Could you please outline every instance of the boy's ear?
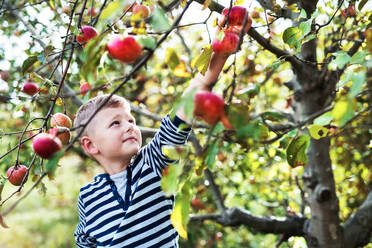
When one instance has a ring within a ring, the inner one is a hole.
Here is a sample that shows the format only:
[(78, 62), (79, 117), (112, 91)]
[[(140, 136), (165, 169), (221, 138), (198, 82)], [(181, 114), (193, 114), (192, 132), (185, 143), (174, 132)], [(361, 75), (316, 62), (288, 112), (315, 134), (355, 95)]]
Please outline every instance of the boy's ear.
[(95, 144), (92, 141), (88, 136), (83, 136), (81, 139), (81, 143), (84, 149), (88, 154), (92, 155), (96, 155), (99, 151)]

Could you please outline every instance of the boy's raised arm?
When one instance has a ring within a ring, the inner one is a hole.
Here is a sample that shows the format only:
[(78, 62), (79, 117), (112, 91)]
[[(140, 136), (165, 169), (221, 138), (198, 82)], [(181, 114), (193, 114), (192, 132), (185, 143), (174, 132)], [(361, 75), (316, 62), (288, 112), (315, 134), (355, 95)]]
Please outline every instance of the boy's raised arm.
[[(190, 81), (189, 85), (186, 89), (183, 94), (183, 96), (194, 89), (196, 89), (196, 93), (199, 91), (210, 91), (212, 85), (217, 79), (226, 61), (230, 54), (220, 53), (214, 53), (213, 51), (210, 61), (209, 66), (207, 70), (203, 76), (200, 72)], [(186, 122), (190, 122), (192, 120), (188, 120), (182, 105), (177, 111), (176, 114), (179, 118)]]
[[(218, 52), (220, 53), (213, 52), (211, 56), (209, 65), (207, 70), (203, 76), (200, 72), (191, 80), (189, 85), (184, 92), (182, 96), (196, 88), (196, 93), (200, 91), (211, 91), (213, 85), (217, 79), (219, 75), (222, 70), (227, 59), (231, 53), (225, 52)], [(244, 12), (246, 16), (246, 20), (244, 28), (242, 27), (238, 27), (235, 32), (240, 33), (242, 28), (245, 30), (241, 31), (245, 34), (247, 33), (251, 25), (252, 20), (248, 16), (247, 12)], [(177, 110), (176, 114), (179, 118), (186, 122), (190, 123), (192, 120), (188, 120), (184, 110), (184, 106), (182, 106)], [(222, 15), (222, 18), (219, 23), (216, 32), (216, 37), (222, 27), (225, 23), (226, 16)]]

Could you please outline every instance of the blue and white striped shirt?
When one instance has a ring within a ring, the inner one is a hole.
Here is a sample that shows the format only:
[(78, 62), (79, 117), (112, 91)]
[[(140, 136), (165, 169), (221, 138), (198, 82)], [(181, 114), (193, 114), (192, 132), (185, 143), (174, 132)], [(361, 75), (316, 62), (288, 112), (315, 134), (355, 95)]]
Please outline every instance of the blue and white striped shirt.
[(161, 151), (161, 145), (184, 144), (191, 130), (178, 130), (179, 125), (184, 122), (176, 116), (172, 121), (168, 115), (161, 122), (160, 129), (149, 144), (141, 148), (133, 162), (128, 166), (123, 175), (123, 179), (126, 183), (125, 195), (119, 195), (118, 190), (108, 174), (98, 174), (93, 181), (80, 189), (78, 205), (79, 209), (79, 221), (74, 235), (78, 247), (113, 247), (117, 248), (130, 247), (143, 248), (178, 247), (178, 233), (173, 227), (170, 218), (174, 205), (174, 197), (167, 197), (161, 189), (160, 184), (162, 170), (170, 163), (175, 162), (166, 157)]

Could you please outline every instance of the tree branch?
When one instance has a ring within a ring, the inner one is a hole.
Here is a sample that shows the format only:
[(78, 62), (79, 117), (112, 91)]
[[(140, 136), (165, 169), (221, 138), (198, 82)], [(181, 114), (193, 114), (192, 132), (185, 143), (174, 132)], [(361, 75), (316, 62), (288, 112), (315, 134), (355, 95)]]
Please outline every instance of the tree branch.
[(264, 233), (282, 234), (286, 234), (292, 236), (303, 236), (305, 235), (303, 231), (305, 222), (308, 219), (296, 215), (292, 215), (285, 218), (281, 218), (270, 216), (259, 216), (251, 214), (249, 211), (235, 207), (226, 210), (227, 216), (227, 220), (220, 214), (193, 215), (190, 216), (190, 221), (200, 221), (211, 220), (216, 222), (224, 226), (240, 226), (242, 225), (253, 229), (256, 231)]
[[(291, 63), (294, 68), (296, 69), (300, 69), (302, 65), (302, 63), (295, 57), (290, 54), (286, 51), (280, 49), (272, 44), (266, 39), (257, 32), (254, 28), (250, 28), (248, 32), (248, 36), (249, 35), (255, 40), (263, 47), (277, 56), (278, 58), (283, 59)], [(222, 11), (225, 7), (222, 5), (213, 1), (212, 0), (209, 6), (209, 9), (216, 12), (221, 13)], [(204, 1), (205, 0), (194, 0), (197, 2), (203, 5)]]
[(366, 199), (360, 207), (356, 211), (346, 222), (343, 227), (344, 231), (344, 241), (345, 247), (351, 248), (364, 246), (369, 243), (371, 237), (372, 231), (372, 189), (368, 195)]

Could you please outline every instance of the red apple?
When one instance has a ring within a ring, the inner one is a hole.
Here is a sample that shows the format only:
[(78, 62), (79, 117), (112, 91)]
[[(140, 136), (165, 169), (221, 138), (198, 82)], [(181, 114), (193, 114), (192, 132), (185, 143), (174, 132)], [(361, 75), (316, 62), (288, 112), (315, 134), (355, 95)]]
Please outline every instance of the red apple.
[(84, 26), (80, 29), (80, 33), (84, 34), (81, 36), (76, 36), (76, 39), (79, 44), (84, 45), (90, 40), (96, 37), (98, 34), (95, 28), (90, 26)]
[(53, 127), (62, 127), (71, 128), (72, 126), (72, 122), (70, 118), (66, 115), (62, 113), (56, 113), (51, 117), (50, 124)]
[(8, 72), (6, 71), (1, 71), (0, 76), (2, 80), (7, 81), (9, 79), (8, 74)]
[(128, 12), (132, 12), (134, 7), (138, 5), (136, 1), (133, 5), (132, 7), (132, 3), (128, 4), (124, 7), (123, 12), (128, 11)]
[(38, 85), (29, 81), (26, 81), (24, 85), (23, 84), (22, 92), (23, 92), (27, 94), (32, 96), (36, 94), (39, 90), (39, 89)]
[(87, 82), (82, 82), (80, 85), (80, 92), (82, 96), (85, 96), (90, 89), (92, 89), (92, 86)]
[(18, 166), (13, 166), (8, 169), (6, 174), (8, 178), (9, 182), (16, 186), (22, 185), (21, 184), (27, 172), (27, 167), (23, 165), (16, 165)]
[(205, 208), (205, 207), (201, 200), (198, 198), (194, 198), (196, 199), (192, 199), (191, 203), (192, 207), (193, 207), (198, 210), (206, 209)]
[(225, 33), (225, 35), (222, 41), (214, 40), (212, 43), (212, 47), (214, 52), (217, 53), (232, 53), (236, 51), (238, 44), (239, 40), (239, 36), (233, 33), (227, 32), (229, 33)]
[(108, 42), (107, 47), (109, 54), (109, 56), (115, 59), (117, 59), (125, 63), (131, 63), (138, 59), (141, 54), (142, 50), (142, 48), (137, 42), (133, 36), (129, 36), (125, 38), (119, 36), (115, 36)]
[(244, 21), (245, 16), (247, 13), (247, 11), (245, 7), (241, 6), (232, 6), (231, 10), (229, 11), (229, 8), (225, 8), (222, 13), (226, 18), (228, 13), (229, 12), (228, 24), (233, 26), (236, 25), (242, 25)]
[(33, 147), (34, 152), (39, 156), (45, 159), (47, 159), (51, 157), (54, 153), (58, 151), (62, 148), (62, 144), (59, 138), (47, 133), (41, 133), (34, 137), (32, 141)]
[(60, 127), (56, 128), (51, 128), (48, 133), (59, 138), (63, 145), (65, 145), (69, 143), (71, 134), (69, 129), (65, 127)]
[(204, 91), (200, 91), (202, 92), (198, 92), (195, 96), (194, 103), (194, 116), (198, 118), (202, 119), (209, 124), (212, 125), (216, 124), (222, 117), (224, 113), (224, 100), (219, 96), (212, 92)]
[(138, 5), (134, 6), (133, 10), (133, 14), (137, 15), (141, 18), (143, 19), (148, 17), (150, 13), (149, 8), (147, 6), (143, 5)]
[(89, 8), (88, 11), (88, 15), (91, 16), (96, 16), (97, 14), (94, 8)]

